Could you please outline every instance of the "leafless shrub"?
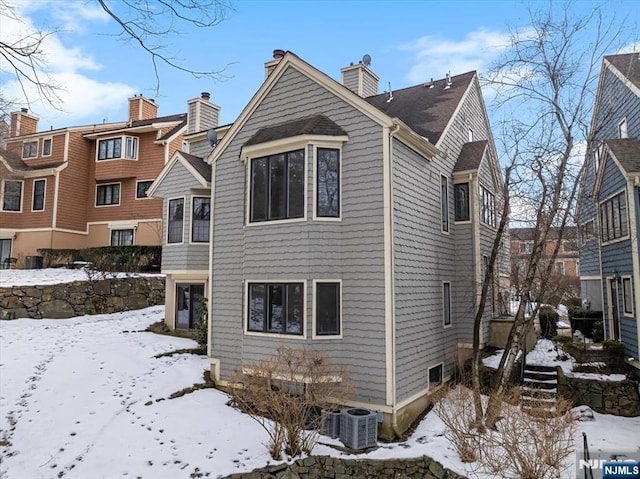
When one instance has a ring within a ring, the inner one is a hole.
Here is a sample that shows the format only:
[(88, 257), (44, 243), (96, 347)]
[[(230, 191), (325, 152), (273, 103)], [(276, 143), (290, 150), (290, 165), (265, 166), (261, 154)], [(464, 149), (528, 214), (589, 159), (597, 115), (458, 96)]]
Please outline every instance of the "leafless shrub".
[(453, 387), (446, 385), (440, 390), (435, 407), (436, 414), (439, 416), (445, 425), (445, 436), (451, 443), (454, 447), (460, 458), (464, 462), (473, 462), (477, 460), (479, 435), (474, 426), (475, 416), (472, 391), (466, 387), (461, 385)]
[(258, 422), (267, 432), (269, 436), (268, 449), (274, 459), (280, 459), (283, 452), (291, 457), (310, 452), (317, 442), (319, 429), (322, 425), (324, 409), (332, 409), (345, 402), (353, 391), (344, 368), (333, 364), (321, 353), (312, 350), (281, 347), (268, 359), (249, 365), (234, 375), (231, 394), (237, 407)]
[(574, 450), (573, 438), (576, 428), (576, 421), (570, 410), (571, 404), (563, 399), (549, 399), (543, 391), (527, 392), (528, 396), (523, 399), (520, 388), (509, 388), (499, 400), (501, 407), (501, 415), (494, 428), (480, 431), (475, 426), (474, 404), (472, 391), (462, 385), (454, 388), (444, 388), (435, 407), (436, 412), (445, 424), (445, 435), (457, 452), (463, 462), (476, 462), (473, 469), (478, 476), (487, 474), (496, 477), (527, 479), (545, 479), (555, 477), (563, 477), (563, 462)]
[(561, 398), (548, 399), (543, 392), (528, 392), (528, 397), (524, 399), (519, 388), (510, 388), (502, 398), (501, 418), (497, 421), (494, 430), (489, 430), (483, 435), (481, 443), (481, 465), (487, 472), (504, 477), (516, 477), (522, 479), (543, 479), (562, 476), (563, 460), (575, 451), (573, 437), (576, 427), (576, 421), (570, 411), (571, 403)]

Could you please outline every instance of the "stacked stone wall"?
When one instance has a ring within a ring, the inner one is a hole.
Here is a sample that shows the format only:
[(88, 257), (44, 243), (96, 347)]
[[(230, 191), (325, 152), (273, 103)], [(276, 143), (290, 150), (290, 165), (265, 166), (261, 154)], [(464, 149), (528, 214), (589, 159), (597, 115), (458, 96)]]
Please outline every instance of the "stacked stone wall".
[(248, 473), (238, 473), (227, 476), (222, 479), (359, 479), (363, 478), (442, 479), (466, 479), (465, 477), (445, 468), (438, 462), (426, 456), (409, 459), (372, 460), (366, 459), (345, 459), (326, 456), (313, 456), (298, 460), (291, 464), (284, 464), (262, 468)]
[(139, 309), (164, 304), (165, 280), (163, 276), (146, 276), (106, 279), (87, 281), (78, 281), (53, 285), (19, 286), (0, 288), (0, 319), (32, 318), (37, 319), (46, 318), (61, 319), (90, 314), (104, 314)]
[(640, 401), (639, 382), (628, 379), (620, 381), (612, 381), (597, 379), (567, 377), (563, 374), (562, 369), (558, 366), (558, 394), (572, 401), (575, 406), (586, 405), (595, 411), (600, 413), (628, 417), (640, 416)]

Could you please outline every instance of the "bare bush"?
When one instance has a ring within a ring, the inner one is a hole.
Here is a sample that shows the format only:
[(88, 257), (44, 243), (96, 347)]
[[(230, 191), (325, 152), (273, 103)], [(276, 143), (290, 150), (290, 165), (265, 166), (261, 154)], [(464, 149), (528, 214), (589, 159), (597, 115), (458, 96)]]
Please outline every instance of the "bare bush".
[(346, 401), (352, 392), (352, 387), (343, 368), (330, 362), (322, 353), (304, 348), (300, 349), (281, 347), (269, 359), (249, 365), (234, 375), (231, 394), (237, 407), (258, 422), (267, 432), (269, 436), (268, 449), (274, 459), (280, 459), (283, 452), (291, 457), (310, 452), (318, 441), (318, 434), (324, 418), (321, 411), (335, 408)]
[(451, 443), (454, 447), (460, 458), (464, 462), (473, 462), (477, 460), (479, 435), (474, 426), (475, 416), (472, 391), (464, 386), (460, 385), (453, 387), (446, 385), (441, 390), (435, 406), (435, 411), (445, 425), (445, 436)]
[(478, 430), (475, 423), (473, 396), (472, 391), (462, 386), (443, 391), (442, 396), (434, 408), (445, 424), (445, 435), (451, 442), (463, 462), (476, 462), (474, 469), (476, 473), (482, 473), (497, 477), (528, 479), (544, 479), (563, 476), (563, 462), (574, 450), (573, 438), (576, 428), (576, 421), (570, 410), (571, 404), (564, 399), (550, 398), (543, 392), (529, 392), (526, 398), (522, 397), (520, 388), (509, 388), (498, 401), (501, 405), (501, 415), (493, 429)]

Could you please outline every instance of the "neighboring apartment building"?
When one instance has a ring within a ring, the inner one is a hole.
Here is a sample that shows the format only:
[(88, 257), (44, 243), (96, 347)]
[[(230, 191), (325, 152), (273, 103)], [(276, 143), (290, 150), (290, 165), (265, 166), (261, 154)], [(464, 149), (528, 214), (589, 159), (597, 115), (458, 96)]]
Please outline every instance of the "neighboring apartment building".
[[(401, 434), (430, 402), (431, 393), (452, 375), (457, 361), (469, 355), (479, 287), (496, 231), (502, 183), (494, 145), (476, 72), (470, 72), (378, 95), (378, 77), (363, 63), (342, 68), (342, 85), (293, 54), (276, 49), (273, 60), (266, 63), (266, 80), (206, 159), (211, 166), (211, 230), (209, 284), (204, 293), (209, 299), (209, 356), (212, 376), (222, 385), (246, 365), (269, 356), (279, 346), (312, 347), (347, 367), (358, 391), (352, 403), (384, 412), (383, 436)], [(154, 194), (164, 189), (168, 229), (173, 218), (186, 218), (175, 226), (185, 242), (197, 221), (187, 209), (208, 178), (186, 155), (177, 155), (175, 178), (184, 177), (184, 187), (169, 192), (169, 182), (160, 180)], [(488, 344), (490, 319), (501, 312), (502, 292), (508, 289), (509, 259), (505, 241), (481, 330), (481, 345)], [(191, 245), (163, 249), (163, 267), (180, 268)], [(183, 200), (182, 215), (173, 215), (174, 207)]]
[(81, 248), (97, 246), (134, 244), (145, 245), (161, 244), (162, 201), (146, 197), (147, 189), (175, 151), (182, 149), (182, 136), (186, 129), (186, 114), (158, 117), (158, 104), (140, 95), (129, 98), (129, 116), (127, 122), (71, 127), (47, 131), (38, 131), (38, 118), (23, 110), (12, 114), (10, 136), (5, 139), (6, 149), (0, 150), (0, 261), (17, 258), (19, 266), (24, 266), (25, 257), (37, 254), (38, 248)]
[[(551, 283), (547, 293), (554, 300), (561, 300), (580, 297), (580, 268), (577, 226), (566, 226), (562, 232), (562, 237), (552, 269)], [(520, 288), (525, 277), (528, 260), (533, 250), (533, 246), (537, 231), (533, 228), (510, 228), (511, 276), (511, 285), (512, 291), (517, 297), (521, 293)], [(542, 271), (546, 271), (551, 257), (559, 241), (559, 229), (551, 227), (544, 248), (541, 264)], [(535, 295), (535, 287), (532, 295)]]
[(593, 308), (603, 310), (606, 338), (624, 342), (627, 357), (634, 358), (631, 363), (639, 367), (640, 321), (640, 270), (639, 247), (640, 219), (640, 55), (636, 53), (606, 56), (603, 61), (591, 128), (594, 139), (586, 157), (578, 206), (578, 218), (581, 236), (580, 262), (583, 298), (591, 302)]

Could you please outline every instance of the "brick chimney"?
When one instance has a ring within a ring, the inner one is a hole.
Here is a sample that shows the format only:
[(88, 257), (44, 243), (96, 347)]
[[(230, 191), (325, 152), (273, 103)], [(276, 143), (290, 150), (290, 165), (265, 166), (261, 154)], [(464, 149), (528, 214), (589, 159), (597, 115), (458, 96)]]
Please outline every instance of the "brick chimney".
[(129, 103), (129, 115), (128, 120), (130, 121), (145, 120), (158, 117), (158, 106), (153, 99), (147, 99), (141, 95), (135, 95), (128, 99)]
[(265, 78), (267, 78), (279, 63), (285, 55), (285, 51), (280, 49), (273, 50), (273, 59), (265, 63)]
[(38, 117), (34, 116), (29, 113), (27, 108), (22, 108), (20, 111), (11, 113), (10, 137), (14, 137), (36, 133), (38, 126)]
[(202, 92), (200, 97), (188, 100), (188, 115), (187, 134), (191, 134), (207, 130), (219, 126), (219, 117), (220, 107), (210, 102), (210, 92)]
[(341, 69), (342, 84), (358, 95), (364, 98), (376, 95), (378, 95), (379, 77), (374, 73), (365, 65), (361, 61), (358, 64), (349, 66)]

